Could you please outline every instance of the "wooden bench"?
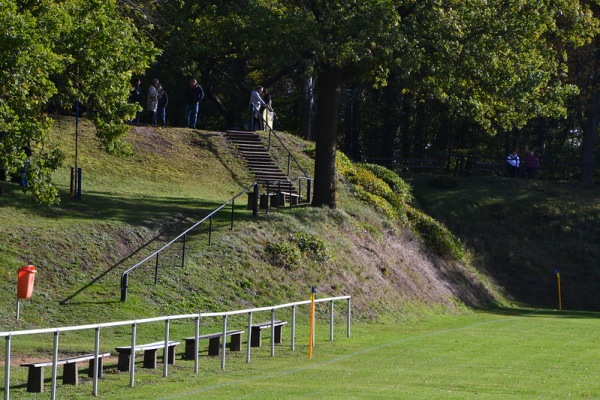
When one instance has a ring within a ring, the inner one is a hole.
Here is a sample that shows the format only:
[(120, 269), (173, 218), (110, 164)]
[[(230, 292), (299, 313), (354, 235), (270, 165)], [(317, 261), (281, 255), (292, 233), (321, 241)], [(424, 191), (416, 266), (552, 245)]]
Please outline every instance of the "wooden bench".
[[(198, 337), (198, 340), (209, 339), (208, 355), (215, 356), (219, 355), (221, 344), (221, 339), (223, 336), (223, 332), (216, 333), (204, 334)], [(226, 332), (226, 336), (230, 336), (231, 338), (229, 345), (231, 351), (240, 351), (241, 347), (243, 330), (232, 330)], [(183, 359), (191, 360), (195, 358), (195, 346), (196, 336), (185, 338), (185, 351)]]
[[(165, 347), (165, 342), (162, 341), (140, 345), (136, 345), (134, 349), (135, 352), (144, 351), (144, 355), (143, 368), (156, 369), (157, 365), (157, 350)], [(121, 346), (114, 349), (118, 352), (118, 369), (121, 371), (129, 371), (131, 350), (131, 346)], [(167, 356), (163, 355), (163, 360), (166, 359), (169, 365), (175, 363), (175, 347), (181, 343), (174, 341), (169, 341), (167, 347), (168, 347)]]
[[(251, 347), (261, 347), (261, 333), (263, 329), (271, 329), (272, 323), (271, 321), (262, 323), (256, 324), (251, 325)], [(274, 321), (274, 343), (282, 343), (282, 327), (287, 324), (287, 321), (276, 320), (278, 321)]]
[[(76, 356), (57, 360), (57, 365), (63, 365), (63, 384), (77, 385), (79, 381), (77, 363), (89, 360), (88, 377), (94, 377), (95, 363), (95, 354), (86, 354), (84, 355)], [(43, 392), (44, 382), (44, 375), (43, 368), (46, 366), (53, 366), (53, 360), (30, 363), (21, 364), (22, 367), (28, 367), (28, 372), (27, 391), (39, 393)], [(102, 364), (103, 357), (108, 357), (111, 353), (103, 353), (98, 355), (98, 377), (101, 378), (103, 369)]]
[(283, 191), (279, 193), (283, 196), (281, 200), (282, 202), (281, 206), (285, 204), (285, 198), (287, 197), (291, 206), (295, 206), (299, 204), (300, 202), (300, 195), (297, 193)]

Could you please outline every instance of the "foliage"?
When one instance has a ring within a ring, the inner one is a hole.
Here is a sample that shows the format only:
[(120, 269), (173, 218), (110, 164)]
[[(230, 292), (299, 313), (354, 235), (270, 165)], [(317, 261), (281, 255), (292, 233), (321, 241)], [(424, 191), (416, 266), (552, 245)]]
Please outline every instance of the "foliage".
[(273, 264), (289, 270), (293, 270), (297, 269), (300, 261), (301, 254), (297, 245), (286, 241), (280, 242), (270, 242), (265, 246), (265, 250)]
[(15, 176), (26, 159), (29, 148), (33, 153), (29, 166), (30, 182), (23, 190), (29, 190), (37, 201), (51, 203), (58, 200), (56, 189), (52, 186), (50, 175), (62, 161), (59, 154), (46, 152), (44, 144), (51, 122), (44, 114), (51, 106), (70, 110), (76, 100), (81, 106), (96, 123), (98, 137), (107, 150), (115, 150), (118, 146), (118, 139), (128, 130), (123, 122), (134, 114), (136, 106), (127, 103), (130, 88), (129, 81), (133, 73), (143, 71), (156, 53), (154, 46), (135, 31), (130, 21), (122, 17), (115, 1), (95, 1), (71, 0), (60, 2), (39, 2), (22, 4), (14, 0), (2, 1), (0, 60), (0, 78), (2, 94), (0, 101), (0, 167), (10, 176)]
[(408, 218), (413, 229), (418, 235), (433, 252), (439, 256), (461, 261), (465, 255), (465, 251), (464, 246), (459, 239), (450, 232), (443, 224), (419, 210), (409, 206), (407, 209)]
[(305, 233), (299, 233), (294, 235), (293, 239), (296, 244), (301, 252), (307, 254), (312, 258), (319, 263), (330, 261), (332, 257), (328, 248), (325, 242), (317, 236)]

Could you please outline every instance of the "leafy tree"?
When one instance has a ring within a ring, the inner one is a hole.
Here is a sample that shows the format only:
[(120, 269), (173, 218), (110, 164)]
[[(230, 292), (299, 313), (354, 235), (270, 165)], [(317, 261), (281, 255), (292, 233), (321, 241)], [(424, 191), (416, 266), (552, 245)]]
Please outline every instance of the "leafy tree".
[[(154, 46), (138, 33), (128, 19), (123, 17), (115, 1), (99, 1), (69, 0), (58, 3), (50, 1), (26, 2), (7, 0), (2, 2), (2, 12), (0, 16), (0, 82), (2, 93), (0, 100), (0, 166), (8, 176), (18, 175), (25, 169), (29, 184), (25, 189), (31, 192), (35, 200), (49, 204), (58, 200), (56, 188), (52, 186), (50, 175), (62, 162), (62, 155), (56, 152), (47, 152), (42, 145), (52, 122), (45, 113), (52, 99), (67, 106), (78, 100), (97, 124), (97, 135), (108, 150), (117, 150), (119, 137), (127, 130), (124, 121), (134, 115), (136, 106), (127, 103), (131, 74), (144, 70), (156, 52)], [(30, 149), (33, 154), (23, 170)]]

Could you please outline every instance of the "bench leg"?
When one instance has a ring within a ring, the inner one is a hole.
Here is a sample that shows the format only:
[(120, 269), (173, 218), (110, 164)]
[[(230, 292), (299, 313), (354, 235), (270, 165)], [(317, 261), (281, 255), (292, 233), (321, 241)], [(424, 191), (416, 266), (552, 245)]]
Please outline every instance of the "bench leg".
[[(97, 377), (102, 379), (103, 375), (103, 357), (99, 357), (98, 360), (98, 370)], [(90, 359), (89, 362), (88, 373), (88, 377), (93, 378), (94, 376), (94, 368), (95, 366), (94, 359)]]
[(120, 351), (118, 357), (118, 370), (124, 372), (129, 371), (130, 357), (130, 353), (128, 352)]
[(184, 356), (183, 358), (187, 360), (193, 360), (195, 356), (195, 339), (191, 339), (193, 340), (186, 340), (185, 345), (185, 351)]
[(234, 334), (236, 335), (231, 335), (230, 350), (233, 351), (241, 351), (242, 337), (242, 335), (240, 334)]
[(210, 338), (209, 341), (208, 355), (213, 356), (217, 356), (219, 355), (220, 341), (220, 337), (213, 337), (215, 338)]
[(29, 366), (28, 372), (27, 392), (32, 392), (39, 393), (43, 392), (44, 386), (44, 376), (43, 367), (39, 367)]
[(64, 364), (63, 371), (63, 384), (78, 385), (79, 381), (78, 380), (78, 371), (77, 364), (75, 363), (66, 363), (68, 364)]
[(156, 369), (157, 365), (157, 350), (155, 349), (149, 349), (144, 351), (144, 356), (143, 367), (145, 368), (152, 369)]
[[(173, 365), (175, 364), (175, 356), (176, 346), (168, 346), (167, 355), (167, 360), (168, 364)], [(164, 354), (163, 356), (163, 361), (164, 359)]]
[(256, 327), (252, 327), (251, 338), (251, 347), (260, 347), (261, 345), (261, 329)]
[(283, 325), (277, 325), (279, 326), (275, 326), (274, 337), (274, 343), (276, 343), (278, 344), (282, 342), (282, 331)]

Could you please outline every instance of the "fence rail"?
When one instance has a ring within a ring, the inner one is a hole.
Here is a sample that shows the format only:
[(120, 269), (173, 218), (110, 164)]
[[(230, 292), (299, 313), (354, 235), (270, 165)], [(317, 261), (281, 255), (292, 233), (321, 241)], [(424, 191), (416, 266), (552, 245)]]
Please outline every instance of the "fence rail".
[[(223, 312), (210, 312), (194, 314), (187, 314), (121, 321), (54, 328), (46, 328), (17, 331), (0, 332), (0, 336), (6, 339), (5, 354), (4, 400), (9, 400), (10, 396), (11, 348), (13, 338), (19, 336), (53, 333), (53, 353), (52, 376), (51, 399), (56, 399), (58, 367), (59, 337), (61, 332), (95, 330), (94, 350), (95, 358), (94, 364), (93, 395), (98, 397), (98, 361), (100, 350), (101, 331), (108, 327), (131, 326), (131, 359), (134, 360), (137, 337), (137, 327), (144, 324), (163, 321), (165, 323), (164, 342), (163, 376), (168, 377), (168, 369), (167, 354), (170, 335), (170, 322), (176, 320), (193, 320), (195, 324), (195, 340), (194, 373), (198, 375), (199, 369), (198, 344), (200, 333), (200, 319), (221, 317), (224, 337), (227, 331), (228, 316), (247, 314), (248, 318), (248, 332), (246, 362), (250, 364), (251, 348), (251, 329), (253, 313), (270, 311), (272, 328), (271, 337), (271, 357), (275, 356), (274, 328), (276, 311), (288, 308), (291, 309), (291, 351), (295, 350), (296, 314), (298, 306), (311, 304), (310, 300), (265, 307), (238, 310)], [(346, 320), (346, 336), (351, 337), (351, 296), (339, 296), (320, 299), (316, 299), (314, 303), (329, 303), (329, 314), (330, 341), (334, 340), (334, 301), (347, 301)], [(129, 371), (130, 377), (130, 387), (134, 387), (135, 363), (131, 362)], [(226, 352), (221, 350), (221, 368), (225, 370)]]

